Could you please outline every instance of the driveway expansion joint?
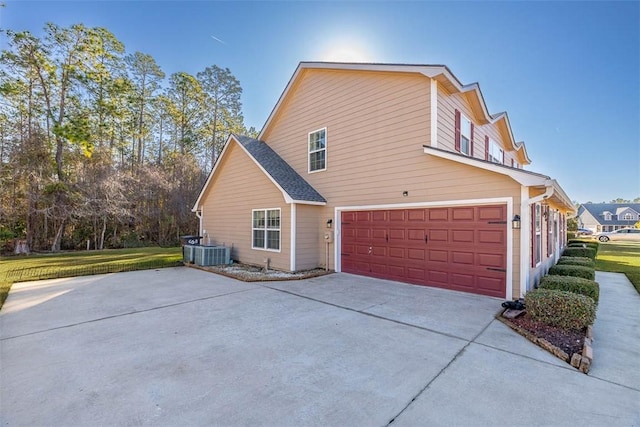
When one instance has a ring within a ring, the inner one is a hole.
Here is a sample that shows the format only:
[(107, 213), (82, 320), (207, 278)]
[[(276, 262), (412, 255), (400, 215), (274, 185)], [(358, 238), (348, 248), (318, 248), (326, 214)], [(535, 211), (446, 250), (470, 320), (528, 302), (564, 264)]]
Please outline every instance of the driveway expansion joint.
[(48, 332), (97, 322), (132, 315), (144, 313), (173, 307), (217, 298), (254, 290), (259, 289), (260, 288), (255, 288), (251, 289), (247, 289), (216, 295), (189, 300), (150, 308), (141, 310), (136, 310), (103, 317), (55, 327), (50, 328), (7, 337), (0, 338), (0, 342)]

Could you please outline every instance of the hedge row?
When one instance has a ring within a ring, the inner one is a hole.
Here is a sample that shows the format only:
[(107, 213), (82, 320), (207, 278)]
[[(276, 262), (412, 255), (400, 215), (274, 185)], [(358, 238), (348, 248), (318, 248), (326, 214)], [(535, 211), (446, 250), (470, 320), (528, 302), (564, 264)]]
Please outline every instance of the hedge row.
[(562, 256), (557, 260), (557, 265), (574, 265), (585, 266), (595, 268), (595, 263), (593, 259), (586, 257), (576, 257)]
[(591, 247), (566, 247), (563, 253), (563, 256), (576, 257), (587, 257), (593, 259), (596, 257), (597, 250)]
[(561, 264), (559, 265), (555, 265), (550, 268), (548, 272), (549, 275), (569, 276), (580, 277), (585, 279), (594, 280), (595, 278), (595, 271), (593, 267), (586, 266), (580, 265), (575, 265)]
[(593, 323), (595, 319), (596, 305), (593, 299), (583, 295), (559, 290), (541, 289), (536, 289), (525, 294), (525, 303), (527, 311), (532, 318), (548, 325), (573, 330), (582, 330)]
[(597, 282), (590, 280), (578, 277), (549, 275), (542, 278), (538, 289), (544, 289), (564, 291), (583, 295), (591, 298), (597, 306), (599, 299), (599, 286)]

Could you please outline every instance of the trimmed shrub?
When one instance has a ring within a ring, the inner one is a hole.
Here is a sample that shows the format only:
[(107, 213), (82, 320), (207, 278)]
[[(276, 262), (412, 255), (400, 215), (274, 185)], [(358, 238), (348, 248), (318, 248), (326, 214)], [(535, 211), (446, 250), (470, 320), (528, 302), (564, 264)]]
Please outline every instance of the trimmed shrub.
[(591, 280), (595, 280), (595, 269), (591, 267), (576, 265), (565, 265), (555, 265), (550, 268), (548, 272), (549, 275), (568, 276), (580, 277)]
[(578, 265), (590, 267), (595, 268), (595, 263), (593, 259), (586, 257), (575, 257), (561, 256), (556, 263), (559, 265)]
[(550, 275), (542, 278), (538, 289), (547, 289), (565, 291), (583, 295), (592, 298), (595, 304), (597, 305), (599, 301), (599, 286), (597, 282), (579, 277)]
[(536, 289), (525, 294), (525, 303), (528, 314), (535, 320), (542, 322), (548, 325), (565, 329), (581, 331), (589, 325), (593, 324), (596, 314), (596, 304), (592, 299), (586, 296), (570, 292), (546, 289)]
[(588, 257), (595, 260), (596, 254), (596, 250), (589, 247), (585, 248), (581, 247), (566, 247), (563, 253), (563, 256), (578, 257)]
[[(595, 249), (597, 253), (599, 246), (599, 242), (595, 240), (587, 240), (571, 239), (567, 241), (567, 245), (571, 247), (582, 247), (580, 246), (585, 245), (588, 247)], [(575, 245), (577, 246), (572, 246)]]

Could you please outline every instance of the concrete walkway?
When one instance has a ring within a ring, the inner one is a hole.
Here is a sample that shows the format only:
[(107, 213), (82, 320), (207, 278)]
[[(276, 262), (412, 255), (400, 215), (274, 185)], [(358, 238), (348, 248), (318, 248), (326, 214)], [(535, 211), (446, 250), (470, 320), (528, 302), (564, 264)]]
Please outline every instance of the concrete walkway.
[[(637, 294), (628, 293), (630, 283), (618, 283), (619, 275), (598, 275), (602, 291), (595, 332), (593, 374), (586, 376), (511, 331), (494, 317), (502, 300), (339, 273), (303, 281), (250, 284), (193, 269), (178, 268), (15, 284), (0, 315), (0, 426), (47, 425), (296, 425), (402, 426), (425, 425), (583, 425), (640, 426), (640, 396), (637, 316), (621, 316), (617, 299), (630, 301), (628, 312), (638, 313)], [(629, 339), (623, 345), (613, 337), (616, 332)]]

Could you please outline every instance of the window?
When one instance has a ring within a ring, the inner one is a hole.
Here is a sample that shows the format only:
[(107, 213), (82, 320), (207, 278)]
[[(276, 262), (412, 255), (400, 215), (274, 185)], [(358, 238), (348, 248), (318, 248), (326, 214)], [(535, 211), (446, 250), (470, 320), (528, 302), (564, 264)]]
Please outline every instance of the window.
[(469, 155), (470, 153), (471, 139), (471, 121), (464, 116), (461, 116), (460, 139), (460, 152)]
[(541, 262), (542, 250), (542, 241), (541, 234), (542, 230), (541, 209), (541, 205), (536, 203), (535, 208), (534, 222), (535, 240), (535, 246), (534, 257), (535, 265), (537, 265)]
[(502, 164), (504, 159), (504, 151), (496, 142), (489, 138), (489, 145), (488, 160), (495, 163)]
[(632, 220), (634, 219), (634, 215), (631, 213), (625, 213), (623, 217), (624, 220)]
[(610, 221), (612, 218), (612, 216), (610, 212), (604, 212), (604, 218), (606, 221)]
[(309, 172), (321, 171), (326, 169), (326, 128), (325, 128), (309, 133), (308, 138), (309, 164)]
[(278, 251), (280, 250), (280, 208), (276, 209), (268, 209), (252, 210), (252, 248), (255, 249)]
[(455, 150), (464, 154), (471, 156), (473, 156), (473, 141), (474, 127), (473, 123), (458, 110), (455, 110)]

